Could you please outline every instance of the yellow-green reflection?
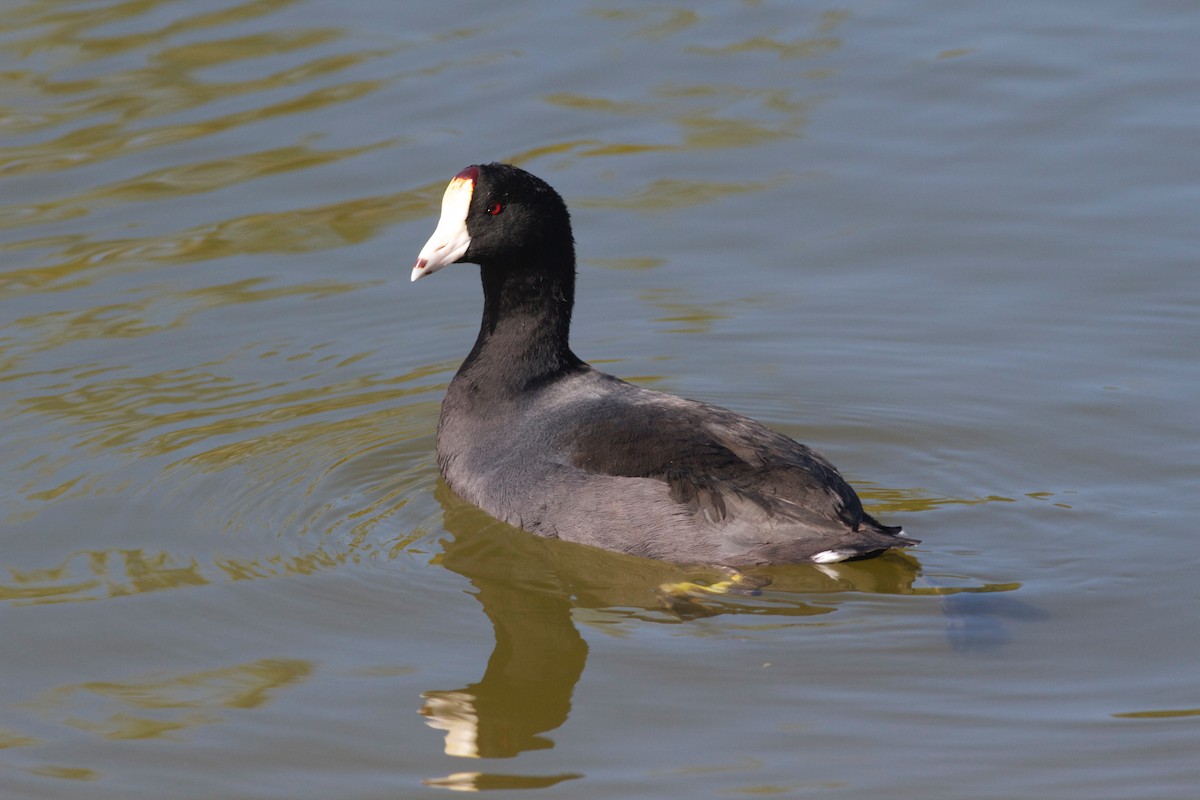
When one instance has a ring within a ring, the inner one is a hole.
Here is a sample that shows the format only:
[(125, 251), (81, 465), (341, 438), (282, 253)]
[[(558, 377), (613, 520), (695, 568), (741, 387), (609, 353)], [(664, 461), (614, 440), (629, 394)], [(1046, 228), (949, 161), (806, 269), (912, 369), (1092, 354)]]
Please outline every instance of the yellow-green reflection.
[(1124, 719), (1151, 719), (1155, 720), (1185, 718), (1186, 717), (1200, 717), (1200, 708), (1192, 708), (1188, 709), (1171, 709), (1115, 713), (1111, 715), (1115, 718)]
[(589, 10), (588, 14), (603, 20), (619, 22), (635, 22), (640, 23), (646, 20), (657, 20), (634, 30), (632, 35), (649, 39), (662, 39), (679, 33), (699, 23), (702, 17), (696, 12), (689, 9), (649, 7), (634, 9), (601, 9)]
[[(0, 176), (6, 176), (74, 168), (104, 159), (156, 148), (222, 132), (237, 127), (277, 117), (300, 114), (359, 98), (383, 86), (382, 80), (346, 82), (342, 84), (313, 90), (297, 98), (260, 106), (251, 110), (231, 113), (199, 122), (170, 124), (154, 128), (129, 130), (117, 123), (103, 123), (69, 133), (42, 144), (0, 149)], [(212, 98), (221, 97), (228, 93), (213, 91)], [(164, 110), (155, 108), (156, 114)]]
[[(593, 139), (563, 141), (546, 148), (514, 154), (512, 160), (522, 164), (538, 156), (571, 152), (580, 157), (628, 156), (650, 152), (693, 152), (701, 150), (755, 147), (801, 135), (812, 101), (799, 97), (799, 91), (746, 84), (665, 84), (634, 92), (625, 89), (616, 96), (600, 96), (574, 92), (555, 92), (544, 95), (544, 102), (583, 115), (627, 116), (643, 120), (642, 129), (657, 133), (653, 140), (600, 141)], [(731, 195), (769, 190), (790, 177), (783, 173), (769, 180), (724, 182), (678, 178), (653, 180), (638, 191), (574, 201), (579, 206), (643, 211), (681, 208), (708, 203)], [(824, 12), (816, 23), (814, 36), (782, 41), (764, 35), (717, 47), (688, 47), (684, 52), (719, 57), (767, 52), (784, 59), (812, 58), (840, 48), (840, 40), (830, 35), (849, 16), (841, 12)], [(699, 22), (699, 16), (693, 11), (652, 9), (601, 9), (588, 13), (621, 26), (657, 20), (629, 31), (635, 37), (656, 39), (669, 37)], [(801, 76), (810, 80), (828, 78), (831, 70), (812, 69)], [(660, 132), (664, 126), (675, 133), (663, 137)]]
[[(181, 554), (153, 549), (83, 550), (36, 568), (0, 563), (0, 600), (21, 604), (90, 600), (218, 582), (306, 574), (359, 560), (394, 558), (427, 533), (421, 524), (388, 529), (388, 524), (428, 482), (437, 402), (412, 402), (412, 395), (430, 390), (419, 382), (438, 369), (426, 368), (398, 377), (357, 376), (339, 384), (310, 387), (244, 384), (186, 371), (152, 380), (130, 379), (38, 401), (24, 412), (53, 416), (74, 424), (64, 435), (74, 452), (54, 457), (45, 454), (18, 466), (24, 503), (5, 508), (6, 522), (32, 530), (98, 514), (88, 510), (106, 496), (120, 497), (134, 488), (111, 473), (114, 455), (124, 454), (136, 461), (177, 456), (137, 489), (154, 493), (184, 514), (139, 517), (143, 531), (169, 525), (163, 540), (186, 542), (182, 521), (212, 531), (237, 531), (250, 527), (261, 537), (288, 534), (282, 545), (289, 551), (308, 534), (320, 536), (303, 551), (246, 556)], [(96, 472), (81, 456), (81, 447), (94, 454)], [(97, 520), (112, 512), (102, 504)], [(211, 478), (211, 489), (196, 482)]]
[(0, 728), (0, 750), (9, 748), (33, 746), (42, 743), (39, 739), (19, 733), (19, 732), (6, 728)]
[[(407, 504), (427, 475), (440, 381), (451, 364), (434, 364), (397, 375), (337, 371), (369, 356), (371, 351), (337, 352), (322, 344), (294, 349), (280, 342), (244, 346), (221, 361), (159, 372), (133, 374), (121, 364), (88, 364), (41, 374), (38, 391), (6, 406), (2, 412), (12, 446), (30, 445), (30, 457), (12, 463), (16, 501), (5, 504), (4, 522), (34, 528), (43, 514), (61, 507), (67, 517), (88, 518), (87, 505), (73, 513), (71, 503), (150, 492), (183, 511), (177, 518), (214, 531), (238, 531), (248, 526), (271, 535), (289, 532), (288, 549), (310, 532), (323, 538), (306, 552), (239, 557), (133, 548), (82, 550), (69, 555), (48, 548), (48, 563), (0, 563), (0, 599), (15, 603), (43, 603), (95, 599), (223, 581), (308, 573), (361, 558), (393, 558), (426, 531), (410, 523), (379, 538), (377, 530)], [(29, 347), (6, 352), (4, 382), (29, 379), (19, 366), (38, 352), (108, 338), (131, 338), (183, 326), (197, 311), (297, 297), (325, 297), (357, 287), (337, 284), (270, 286), (258, 278), (198, 289), (148, 293), (134, 302), (23, 318), (10, 326)], [(289, 379), (229, 378), (221, 364), (249, 359), (312, 363), (304, 375)], [(173, 520), (140, 515), (140, 526), (172, 525), (168, 540), (186, 541)], [(208, 491), (195, 482), (202, 476), (213, 476)]]
[(58, 3), (32, 2), (9, 9), (5, 19), (11, 29), (37, 31), (34, 36), (7, 44), (13, 49), (28, 55), (40, 49), (74, 52), (79, 59), (87, 57), (106, 57), (115, 52), (142, 47), (151, 42), (164, 41), (182, 33), (254, 19), (295, 4), (297, 0), (250, 0), (215, 11), (204, 10), (189, 16), (185, 15), (153, 31), (105, 37), (86, 34), (115, 23), (140, 17), (168, 4), (162, 0), (126, 0), (122, 2), (76, 9), (64, 8)]
[(764, 36), (755, 36), (747, 39), (719, 47), (693, 46), (686, 48), (688, 52), (713, 56), (724, 56), (748, 53), (764, 52), (776, 55), (782, 59), (804, 59), (826, 54), (835, 50), (840, 46), (840, 40), (833, 38), (798, 38), (791, 41), (784, 41)]
[[(668, 84), (653, 88), (645, 101), (621, 100), (570, 93), (554, 93), (543, 97), (547, 103), (580, 112), (641, 117), (651, 120), (663, 119), (678, 128), (677, 143), (649, 143), (578, 141), (569, 144), (583, 156), (627, 155), (638, 152), (750, 147), (798, 135), (807, 118), (808, 103), (793, 99), (791, 93), (776, 89), (758, 89), (754, 87)], [(746, 115), (745, 106), (752, 103), (762, 107), (754, 115)]]
[(760, 35), (719, 47), (689, 46), (688, 51), (705, 55), (724, 56), (739, 54), (764, 52), (776, 55), (781, 59), (802, 59), (811, 58), (831, 52), (841, 46), (841, 39), (827, 36), (851, 16), (848, 12), (836, 11), (822, 12), (817, 28), (818, 37), (799, 37), (790, 41), (782, 41), (772, 37)]
[(313, 672), (312, 662), (296, 659), (263, 659), (257, 661), (163, 678), (147, 678), (122, 682), (87, 682), (60, 687), (45, 694), (29, 705), (39, 716), (112, 740), (164, 738), (193, 728), (222, 722), (226, 710), (258, 708), (270, 702), (276, 693), (300, 684)]
[(371, 237), (381, 227), (406, 218), (427, 217), (431, 201), (424, 191), (360, 198), (315, 208), (248, 215), (164, 235), (93, 242), (69, 238), (32, 239), (0, 247), (0, 251), (21, 249), (60, 248), (51, 265), (13, 270), (5, 274), (5, 292), (13, 297), (23, 292), (72, 289), (88, 285), (100, 277), (134, 272), (165, 264), (182, 264), (248, 254), (307, 252), (357, 243)]
[(871, 512), (886, 516), (892, 513), (911, 512), (911, 513), (931, 511), (944, 506), (963, 505), (974, 505), (997, 502), (1018, 502), (1015, 498), (993, 495), (978, 497), (955, 498), (933, 495), (925, 489), (909, 488), (880, 487), (867, 480), (857, 479), (854, 483), (864, 503)]
[(253, 580), (310, 574), (375, 559), (387, 560), (395, 558), (429, 533), (421, 527), (380, 537), (378, 528), (406, 504), (408, 489), (394, 488), (364, 502), (363, 506), (351, 512), (339, 511), (330, 515), (320, 514), (299, 521), (298, 526), (304, 528), (325, 521), (327, 534), (339, 529), (344, 534), (335, 540), (322, 543), (303, 553), (277, 553), (259, 556), (218, 556), (206, 561), (194, 556), (182, 558), (167, 552), (140, 549), (83, 551), (69, 555), (52, 566), (36, 569), (21, 569), (0, 563), (0, 602), (25, 605), (86, 601), (206, 585), (212, 582)]
[(690, 179), (661, 178), (653, 180), (644, 188), (627, 196), (602, 198), (597, 197), (579, 199), (576, 204), (583, 207), (650, 211), (683, 208), (707, 204), (717, 200), (736, 195), (759, 192), (780, 185), (785, 178), (779, 177), (768, 181), (719, 182)]
[(658, 308), (663, 314), (654, 321), (667, 324), (665, 331), (673, 333), (710, 333), (714, 323), (729, 317), (728, 302), (706, 304), (679, 302), (679, 292), (674, 290), (652, 289), (643, 293), (642, 299)]
[(161, 67), (171, 70), (186, 70), (214, 66), (245, 59), (261, 58), (265, 53), (276, 54), (307, 48), (340, 38), (340, 32), (332, 29), (293, 29), (265, 32), (163, 48), (155, 51), (154, 59)]
[[(43, 134), (0, 149), (0, 177), (66, 170), (130, 156), (284, 116), (299, 115), (360, 98), (387, 82), (379, 79), (336, 81), (337, 74), (394, 50), (331, 51), (345, 45), (339, 28), (298, 28), (277, 23), (267, 30), (226, 32), (218, 29), (285, 10), (294, 0), (240, 2), (216, 11), (175, 3), (127, 2), (83, 10), (31, 2), (5, 11), (3, 26), (14, 34), (0, 44), (0, 54), (11, 56), (11, 67), (4, 76), (13, 100), (5, 108), (5, 129), (16, 134)], [(357, 198), (332, 205), (267, 214), (260, 213), (143, 237), (101, 239), (75, 232), (6, 242), (3, 250), (30, 255), (25, 263), (8, 256), (0, 285), (7, 294), (80, 288), (103, 276), (140, 271), (158, 265), (213, 260), (241, 253), (298, 252), (356, 242), (408, 213), (427, 214), (427, 200), (419, 189), (415, 194)], [(270, 148), (185, 163), (177, 161), (103, 183), (59, 181), (59, 186), (81, 186), (64, 195), (27, 201), (9, 195), (0, 210), (0, 228), (73, 220), (106, 205), (173, 198), (218, 190), (277, 174), (327, 166), (395, 143), (383, 141), (325, 150), (303, 139)], [(150, 30), (121, 30), (136, 27), (143, 16), (158, 23)], [(265, 56), (272, 60), (237, 70), (231, 68)], [(412, 196), (420, 197), (407, 213), (404, 208)], [(248, 97), (230, 111), (230, 99)], [(135, 327), (116, 335), (145, 333)]]
[[(360, 80), (316, 88), (296, 97), (261, 104), (253, 108), (216, 115), (199, 121), (148, 126), (134, 123), (191, 109), (239, 95), (258, 94), (310, 82), (386, 54), (380, 50), (321, 57), (267, 76), (225, 83), (202, 80), (187, 73), (201, 65), (169, 67), (158, 66), (108, 74), (98, 78), (61, 83), (33, 72), (12, 72), (11, 79), (35, 96), (67, 96), (60, 105), (26, 118), (23, 127), (29, 130), (60, 127), (95, 117), (120, 120), (100, 122), (71, 130), (45, 142), (0, 148), (0, 177), (74, 168), (103, 160), (203, 137), (277, 117), (300, 114), (359, 98), (385, 85), (383, 80)], [(309, 35), (301, 39), (306, 45), (318, 44), (323, 37)]]
[[(36, 354), (61, 347), (108, 338), (132, 339), (187, 326), (195, 315), (212, 308), (295, 298), (321, 299), (362, 289), (363, 284), (328, 281), (273, 286), (264, 278), (248, 278), (239, 281), (185, 290), (159, 288), (142, 293), (139, 298), (116, 304), (95, 305), (76, 310), (53, 312), (17, 319), (3, 329), (20, 337), (20, 348), (10, 347), (0, 375), (0, 382), (15, 381), (30, 376), (18, 372), (18, 368)], [(80, 365), (71, 377), (81, 379), (122, 369), (124, 365), (110, 364), (106, 368), (96, 369), (91, 365)]]
[(271, 175), (321, 166), (357, 156), (393, 143), (381, 142), (369, 145), (333, 150), (319, 150), (308, 146), (298, 145), (238, 155), (214, 161), (173, 165), (79, 193), (54, 202), (29, 205), (0, 206), (0, 228), (45, 223), (83, 216), (99, 205), (112, 202), (159, 201), (179, 196), (208, 192)]
[(102, 774), (98, 771), (88, 768), (57, 765), (42, 765), (28, 769), (32, 774), (59, 779), (81, 781), (91, 781), (98, 780)]
[(648, 270), (656, 268), (665, 264), (667, 259), (654, 257), (632, 257), (628, 258), (609, 258), (605, 259), (597, 258), (587, 259), (587, 263), (597, 266), (603, 269), (622, 270)]
[(606, 98), (591, 97), (574, 93), (563, 92), (546, 95), (543, 99), (549, 104), (564, 107), (610, 114), (649, 114), (657, 110), (653, 105), (646, 103), (618, 101)]
[[(664, 123), (675, 129), (675, 136), (663, 141), (611, 141), (581, 140), (558, 143), (556, 153), (568, 149), (583, 157), (631, 156), (639, 153), (668, 151), (683, 152), (711, 149), (748, 148), (799, 136), (807, 120), (810, 101), (799, 99), (796, 91), (750, 85), (668, 84), (652, 87), (640, 96), (626, 92), (615, 98), (558, 91), (544, 96), (544, 102), (580, 113), (640, 117), (654, 129)], [(730, 183), (681, 179), (660, 179), (631, 194), (577, 201), (578, 205), (643, 211), (688, 207), (735, 194), (770, 190), (788, 177), (784, 174), (772, 180)], [(830, 35), (849, 15), (833, 11), (822, 13), (815, 25), (815, 35), (786, 41), (760, 35), (719, 47), (687, 47), (684, 52), (719, 57), (767, 52), (784, 59), (809, 59), (840, 48), (840, 40)], [(691, 10), (635, 9), (604, 9), (588, 12), (599, 18), (620, 25), (648, 23), (630, 30), (631, 36), (658, 39), (672, 36), (698, 23), (701, 17)], [(830, 76), (830, 70), (810, 70), (802, 76), (810, 80)], [(520, 164), (536, 155), (530, 151), (513, 156)], [(748, 103), (758, 106), (750, 113)]]
[[(233, 380), (205, 370), (182, 370), (82, 384), (67, 393), (29, 398), (20, 404), (18, 412), (5, 416), (16, 420), (20, 414), (44, 416), (81, 427), (69, 435), (76, 447), (146, 456), (168, 455), (182, 449), (211, 443), (208, 448), (188, 457), (188, 465), (219, 468), (243, 461), (249, 456), (293, 447), (301, 440), (317, 444), (328, 441), (344, 454), (429, 432), (424, 426), (436, 420), (436, 402), (414, 403), (412, 398), (437, 388), (426, 384), (407, 385), (442, 371), (428, 366), (400, 376), (355, 375), (344, 380), (314, 385), (275, 384)], [(341, 413), (341, 418), (315, 421), (254, 438), (245, 435), (249, 432)], [(385, 407), (358, 417), (346, 416), (344, 412), (375, 405)], [(228, 444), (215, 443), (234, 434), (243, 438)], [(39, 485), (49, 476), (44, 464), (39, 473)], [(345, 456), (330, 452), (335, 464)], [(379, 431), (387, 431), (387, 440), (380, 440)]]
[(183, 13), (184, 5), (172, 4), (182, 17), (156, 30), (107, 36), (93, 34), (94, 30), (150, 12), (166, 4), (155, 0), (148, 2), (129, 2), (79, 10), (48, 8), (46, 3), (32, 3), (7, 12), (6, 19), (15, 21), (11, 28), (29, 35), (8, 40), (0, 48), (24, 60), (42, 52), (54, 52), (57, 67), (109, 58), (124, 53), (148, 50), (152, 67), (117, 71), (59, 82), (37, 72), (9, 71), (6, 78), (32, 95), (63, 99), (58, 107), (39, 106), (38, 113), (17, 114), (8, 128), (20, 131), (36, 130), (95, 115), (115, 116), (124, 120), (134, 120), (192, 108), (221, 97), (285, 86), (346, 68), (378, 52), (323, 57), (264, 78), (220, 84), (197, 80), (190, 71), (259, 56), (313, 48), (340, 37), (337, 29), (281, 29), (252, 35), (210, 39), (173, 47), (163, 45), (186, 32), (235, 23), (280, 10), (296, 0), (269, 0), (237, 4), (216, 12), (203, 11), (190, 17)]
[(581, 778), (582, 774), (568, 773), (546, 776), (519, 775), (476, 772), (457, 772), (441, 778), (426, 779), (421, 782), (429, 786), (457, 791), (511, 790), (548, 788), (564, 781)]
[(943, 50), (934, 57), (938, 60), (942, 60), (962, 57), (977, 52), (977, 48), (951, 48), (953, 49)]

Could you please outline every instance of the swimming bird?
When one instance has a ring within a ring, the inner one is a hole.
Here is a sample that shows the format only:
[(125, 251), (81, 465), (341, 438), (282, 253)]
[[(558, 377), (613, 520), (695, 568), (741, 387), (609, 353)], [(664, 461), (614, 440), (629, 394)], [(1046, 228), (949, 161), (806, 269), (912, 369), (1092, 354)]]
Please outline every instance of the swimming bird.
[(730, 567), (799, 562), (832, 563), (917, 544), (898, 527), (884, 526), (864, 511), (858, 496), (831, 463), (805, 445), (733, 411), (636, 386), (591, 367), (572, 352), (568, 341), (575, 293), (576, 259), (569, 213), (561, 196), (542, 179), (512, 165), (492, 163), (469, 166), (455, 175), (445, 191), (436, 230), (420, 252), (410, 278), (415, 281), (459, 261), (479, 264), (483, 290), (483, 314), (476, 342), (447, 388), (437, 428), (437, 461), (448, 485), (461, 497), (499, 519), (532, 533), (672, 562)]

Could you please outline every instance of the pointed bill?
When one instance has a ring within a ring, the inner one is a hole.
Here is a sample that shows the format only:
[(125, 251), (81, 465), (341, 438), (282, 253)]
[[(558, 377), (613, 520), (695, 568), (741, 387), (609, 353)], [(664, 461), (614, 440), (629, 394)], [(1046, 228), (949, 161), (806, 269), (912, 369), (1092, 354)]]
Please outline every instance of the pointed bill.
[(443, 195), (441, 216), (434, 233), (421, 250), (411, 275), (411, 280), (415, 281), (459, 260), (466, 252), (470, 244), (466, 221), (474, 188), (474, 176), (478, 173), (468, 169), (453, 178)]

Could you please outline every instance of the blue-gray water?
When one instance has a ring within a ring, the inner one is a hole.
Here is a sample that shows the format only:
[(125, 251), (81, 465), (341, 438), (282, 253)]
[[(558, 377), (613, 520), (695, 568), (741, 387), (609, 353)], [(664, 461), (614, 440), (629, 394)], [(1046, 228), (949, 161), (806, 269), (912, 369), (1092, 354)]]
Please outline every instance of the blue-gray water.
[[(867, 3), (805, 8), (793, 3), (426, 3), (132, 0), (125, 2), (7, 2), (0, 17), (0, 459), (0, 795), (6, 798), (406, 798), (505, 788), (536, 797), (1191, 798), (1200, 784), (1197, 399), (1200, 395), (1200, 7), (1185, 3)], [(467, 163), (514, 160), (556, 185), (571, 207), (581, 259), (574, 350), (621, 377), (748, 413), (818, 448), (842, 468), (875, 513), (925, 541), (914, 553), (829, 568), (778, 568), (764, 594), (662, 606), (660, 584), (719, 576), (537, 540), (460, 503), (437, 480), (432, 437), (442, 390), (473, 339), (481, 303), (476, 268), (463, 265), (410, 285), (407, 271), (435, 223), (445, 182)]]

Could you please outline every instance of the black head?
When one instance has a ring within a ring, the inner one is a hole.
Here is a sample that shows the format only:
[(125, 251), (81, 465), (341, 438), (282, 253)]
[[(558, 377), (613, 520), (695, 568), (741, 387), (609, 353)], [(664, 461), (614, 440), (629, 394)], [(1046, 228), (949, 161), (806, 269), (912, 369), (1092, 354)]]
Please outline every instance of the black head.
[(452, 179), (443, 197), (441, 217), (433, 235), (422, 250), (412, 274), (414, 281), (451, 263), (464, 262), (476, 263), (487, 269), (574, 269), (574, 250), (568, 211), (561, 197), (546, 182), (522, 169), (506, 164), (492, 163), (467, 167)]

